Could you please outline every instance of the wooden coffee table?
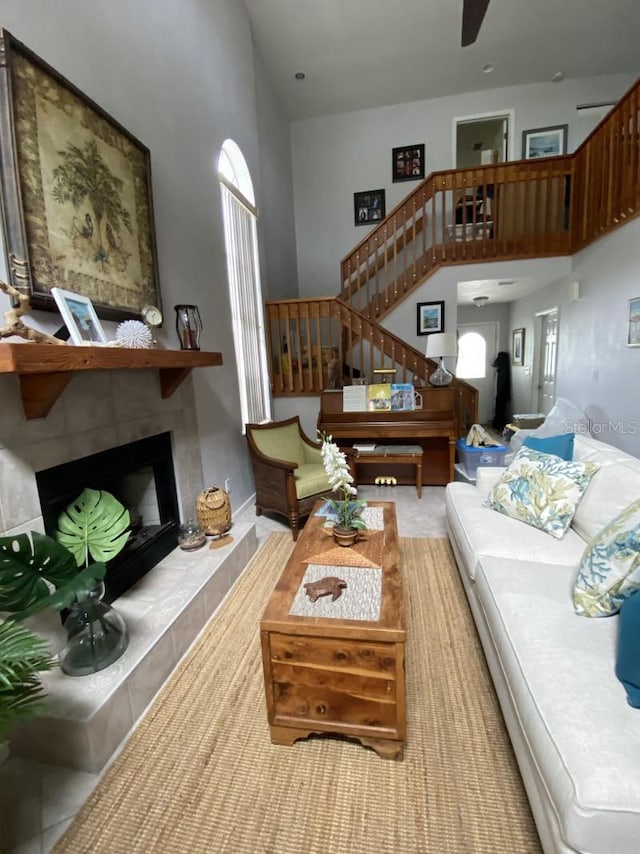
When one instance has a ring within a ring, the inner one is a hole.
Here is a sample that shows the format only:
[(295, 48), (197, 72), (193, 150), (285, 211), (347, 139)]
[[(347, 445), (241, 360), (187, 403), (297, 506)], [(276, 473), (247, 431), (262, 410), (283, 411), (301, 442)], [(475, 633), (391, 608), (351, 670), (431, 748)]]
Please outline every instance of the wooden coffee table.
[[(395, 504), (388, 502), (368, 502), (368, 508), (382, 508), (383, 529), (365, 531), (362, 540), (348, 550), (335, 545), (329, 532), (323, 528), (326, 518), (316, 515), (324, 502), (318, 502), (303, 530), (265, 609), (260, 625), (267, 709), (272, 743), (286, 745), (315, 733), (336, 733), (359, 740), (385, 758), (402, 758), (406, 727), (405, 682), (405, 618), (402, 575), (399, 560)], [(332, 575), (348, 582), (337, 601), (326, 595), (313, 604), (302, 587), (306, 580)], [(348, 560), (367, 565), (343, 566), (330, 563)]]

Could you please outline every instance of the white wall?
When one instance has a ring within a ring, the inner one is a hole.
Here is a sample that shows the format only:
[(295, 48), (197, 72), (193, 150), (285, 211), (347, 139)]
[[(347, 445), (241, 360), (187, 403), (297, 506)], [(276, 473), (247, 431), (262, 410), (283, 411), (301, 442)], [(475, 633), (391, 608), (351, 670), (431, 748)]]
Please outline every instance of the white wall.
[[(542, 290), (511, 304), (510, 328), (525, 327), (525, 366), (512, 368), (513, 411), (537, 411), (536, 367), (539, 338), (535, 314), (558, 306), (559, 324), (556, 396), (570, 400), (582, 409), (591, 420), (593, 435), (640, 457), (640, 414), (637, 391), (640, 374), (640, 348), (626, 347), (628, 299), (640, 297), (638, 274), (640, 267), (640, 221), (636, 219), (590, 246), (574, 257), (570, 274), (557, 280)], [(571, 302), (570, 285), (573, 280), (580, 283), (580, 302)]]
[[(258, 60), (255, 67), (250, 25), (243, 4), (232, 0), (124, 0), (114, 3), (88, 3), (83, 0), (3, 0), (1, 24), (99, 104), (150, 149), (161, 289), (166, 321), (160, 343), (177, 349), (173, 305), (180, 302), (198, 303), (204, 323), (201, 348), (223, 352), (224, 367), (195, 370), (193, 377), (197, 406), (205, 484), (222, 484), (225, 477), (233, 477), (233, 506), (237, 506), (254, 491), (241, 425), (227, 286), (220, 194), (214, 166), (222, 143), (229, 136), (237, 142), (246, 157), (256, 190), (258, 208), (266, 214), (259, 222), (266, 296), (296, 295), (295, 256), (288, 124)], [(55, 329), (61, 324), (58, 316), (39, 312), (41, 326)], [(7, 299), (0, 297), (0, 312), (6, 308)]]
[(391, 183), (391, 152), (393, 147), (424, 142), (426, 146), (426, 173), (453, 167), (453, 119), (470, 115), (515, 109), (514, 155), (520, 158), (522, 130), (569, 123), (568, 147), (572, 152), (597, 122), (595, 117), (577, 113), (578, 103), (617, 100), (635, 80), (631, 74), (607, 77), (503, 88), (299, 121), (292, 124), (293, 169), (300, 297), (336, 294), (339, 289), (339, 262), (367, 233), (367, 228), (353, 225), (353, 192), (385, 188), (387, 213), (416, 186), (413, 182)]
[(570, 280), (580, 282), (580, 302), (565, 302), (559, 337), (559, 365), (557, 389), (558, 396), (569, 397), (584, 410), (591, 420), (592, 433), (603, 440), (640, 457), (640, 411), (638, 392), (640, 381), (640, 348), (627, 347), (628, 300), (640, 297), (640, 220), (637, 219), (576, 255)]

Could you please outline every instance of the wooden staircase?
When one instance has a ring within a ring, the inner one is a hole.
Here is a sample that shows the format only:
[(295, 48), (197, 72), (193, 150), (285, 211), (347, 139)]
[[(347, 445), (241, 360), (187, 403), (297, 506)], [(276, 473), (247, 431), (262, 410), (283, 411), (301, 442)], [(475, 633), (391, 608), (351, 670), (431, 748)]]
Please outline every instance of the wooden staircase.
[[(640, 214), (640, 81), (636, 83), (573, 155), (431, 173), (341, 261), (341, 289), (338, 296), (267, 302), (266, 313), (273, 396), (315, 395), (363, 376), (372, 383), (377, 369), (396, 368), (395, 381), (424, 385), (435, 367), (424, 355), (384, 328), (380, 321), (442, 266), (572, 254)], [(472, 386), (455, 377), (460, 429), (477, 419), (477, 392)]]

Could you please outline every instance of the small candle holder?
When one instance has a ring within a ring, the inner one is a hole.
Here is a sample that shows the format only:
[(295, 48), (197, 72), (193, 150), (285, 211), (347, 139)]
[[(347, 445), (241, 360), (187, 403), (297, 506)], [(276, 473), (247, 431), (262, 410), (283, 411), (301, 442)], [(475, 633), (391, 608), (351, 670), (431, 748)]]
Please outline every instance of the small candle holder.
[(199, 344), (200, 336), (203, 326), (199, 310), (197, 305), (182, 304), (174, 306), (176, 313), (176, 329), (182, 350), (200, 350)]
[(178, 543), (181, 549), (188, 551), (192, 551), (200, 548), (206, 543), (206, 534), (198, 523), (193, 519), (189, 519), (180, 526), (178, 534)]

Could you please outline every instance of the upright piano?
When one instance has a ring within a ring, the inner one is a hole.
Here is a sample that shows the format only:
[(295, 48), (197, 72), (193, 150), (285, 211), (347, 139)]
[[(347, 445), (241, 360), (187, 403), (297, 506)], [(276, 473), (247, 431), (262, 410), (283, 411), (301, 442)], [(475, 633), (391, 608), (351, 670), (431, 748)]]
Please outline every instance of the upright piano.
[[(416, 388), (423, 405), (413, 411), (368, 411), (344, 412), (342, 390), (324, 390), (321, 395), (321, 406), (317, 426), (324, 433), (332, 436), (339, 445), (350, 447), (362, 440), (386, 445), (419, 444), (424, 449), (423, 476), (423, 485), (443, 485), (454, 479), (455, 447), (458, 431), (455, 414), (455, 392), (453, 388)], [(359, 482), (372, 483), (377, 472), (374, 464), (370, 465), (358, 465)], [(411, 473), (399, 467), (397, 477), (398, 483), (414, 483)]]

